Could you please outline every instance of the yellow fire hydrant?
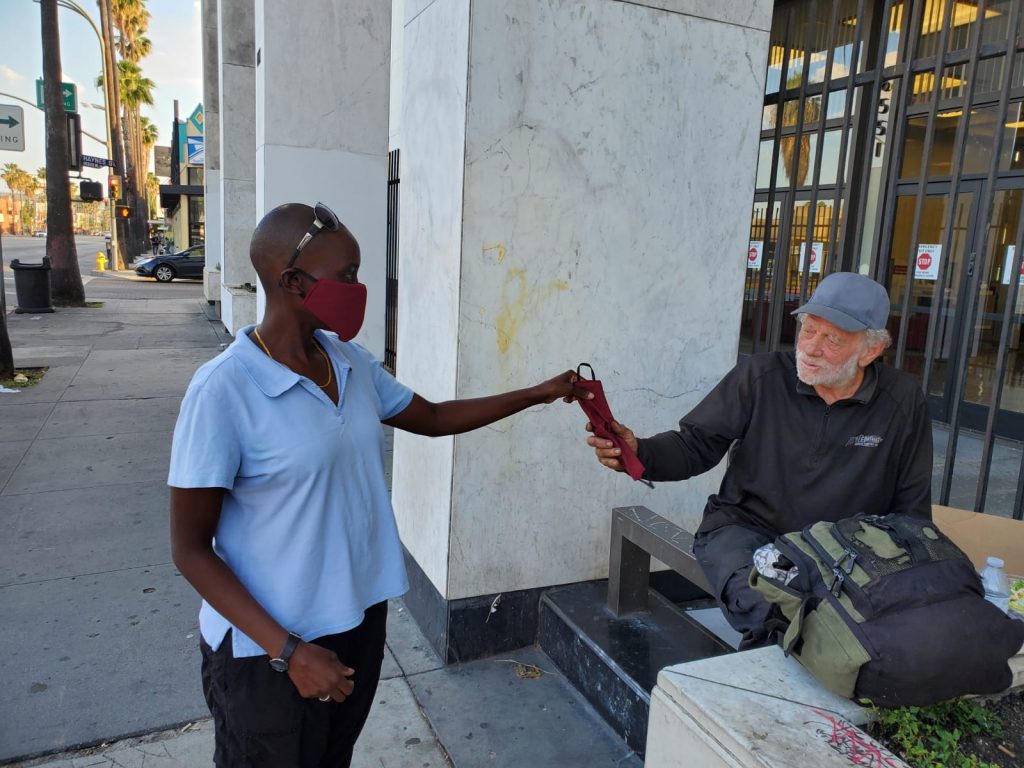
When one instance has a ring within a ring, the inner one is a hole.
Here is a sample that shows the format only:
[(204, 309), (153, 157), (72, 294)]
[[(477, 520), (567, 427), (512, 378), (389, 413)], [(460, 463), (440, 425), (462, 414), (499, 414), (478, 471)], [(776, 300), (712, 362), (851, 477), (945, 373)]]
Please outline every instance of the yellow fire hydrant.
[(98, 252), (96, 258), (96, 265), (97, 271), (101, 271), (101, 272), (106, 270), (107, 258), (102, 252)]

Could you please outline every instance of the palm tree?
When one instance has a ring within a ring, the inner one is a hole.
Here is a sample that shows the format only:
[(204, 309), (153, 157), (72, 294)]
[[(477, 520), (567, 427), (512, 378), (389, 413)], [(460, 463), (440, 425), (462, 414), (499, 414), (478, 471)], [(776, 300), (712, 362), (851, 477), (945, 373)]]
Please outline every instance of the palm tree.
[(145, 0), (110, 0), (111, 16), (117, 32), (116, 47), (120, 59), (118, 65), (123, 114), (123, 125), (126, 154), (125, 184), (129, 203), (135, 211), (133, 222), (138, 248), (146, 248), (145, 238), (147, 231), (147, 211), (142, 203), (147, 169), (142, 153), (140, 108), (142, 104), (152, 104), (153, 81), (144, 77), (138, 64), (140, 60), (149, 54), (152, 48), (151, 41), (145, 35), (151, 16), (145, 5)]
[(148, 117), (142, 116), (140, 120), (140, 136), (142, 144), (144, 157), (148, 158), (150, 152), (151, 152), (159, 137), (158, 128)]
[(84, 288), (78, 264), (77, 251), (73, 233), (72, 210), (68, 170), (68, 135), (61, 92), (61, 58), (57, 0), (40, 0), (45, 114), (47, 186), (47, 232), (46, 249), (51, 265), (50, 279), (53, 304), (60, 306), (85, 306)]
[[(121, 136), (121, 113), (119, 92), (115, 82), (105, 83), (101, 77), (99, 84), (103, 85), (107, 105), (108, 129), (111, 138), (112, 162), (111, 174), (121, 177), (124, 175), (124, 153)], [(104, 71), (111, 73), (116, 72), (116, 51), (111, 6), (111, 0), (97, 0), (103, 42), (104, 64)], [(113, 267), (120, 270), (127, 261), (128, 242), (127, 238), (128, 228), (125, 219), (117, 218), (113, 223), (114, 229), (112, 234), (114, 238)]]
[(159, 179), (154, 173), (148, 173), (146, 185), (149, 216), (153, 219), (157, 218), (158, 213), (159, 191)]
[(14, 216), (15, 221), (20, 221), (20, 217), (18, 214), (19, 200), (18, 202), (19, 179), (20, 167), (15, 163), (4, 163), (0, 177), (11, 191), (13, 204)]
[(27, 172), (15, 163), (6, 163), (3, 167), (3, 171), (0, 175), (11, 191), (14, 204), (14, 214), (17, 225), (17, 232), (23, 235), (26, 228), (26, 224), (24, 215), (26, 198), (30, 191), (34, 191), (32, 181), (33, 177)]
[(156, 218), (157, 212), (157, 203), (159, 192), (159, 184), (154, 174), (148, 172), (148, 160), (155, 144), (158, 139), (158, 129), (148, 117), (143, 116), (140, 121), (140, 137), (142, 145), (142, 152), (143, 164), (147, 171), (145, 185), (149, 219)]
[(137, 63), (125, 60), (118, 62), (120, 85), (120, 92), (125, 118), (126, 145), (129, 149), (129, 165), (136, 169), (134, 179), (138, 188), (144, 180), (145, 164), (142, 157), (143, 149), (140, 109), (142, 105), (152, 105), (155, 82), (143, 75), (141, 67)]

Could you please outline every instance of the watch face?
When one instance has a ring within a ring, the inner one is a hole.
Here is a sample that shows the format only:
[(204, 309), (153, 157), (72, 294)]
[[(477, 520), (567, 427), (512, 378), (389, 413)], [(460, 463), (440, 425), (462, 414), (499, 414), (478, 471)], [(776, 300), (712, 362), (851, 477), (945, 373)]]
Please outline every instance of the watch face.
[(286, 672), (289, 667), (288, 662), (279, 658), (275, 658), (268, 661), (272, 669), (278, 672)]

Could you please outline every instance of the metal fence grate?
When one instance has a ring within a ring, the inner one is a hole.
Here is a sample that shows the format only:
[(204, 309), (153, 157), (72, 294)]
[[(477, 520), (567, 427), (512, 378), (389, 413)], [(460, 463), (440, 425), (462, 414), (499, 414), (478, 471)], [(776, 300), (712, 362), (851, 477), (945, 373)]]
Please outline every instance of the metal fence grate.
[[(1005, 515), (1024, 517), (1024, 457), (1013, 471), (1024, 436), (1024, 298), (1021, 269), (1024, 246), (1024, 0), (777, 0), (772, 24), (740, 337), (742, 354), (776, 349), (793, 343), (794, 326), (789, 315), (825, 274), (837, 270), (864, 271), (890, 291), (892, 347), (886, 360), (916, 377), (924, 390), (942, 441), (935, 444), (943, 458), (935, 473), (935, 501), (968, 506)], [(993, 491), (993, 465), (1001, 471), (1000, 487)]]
[(384, 365), (392, 374), (396, 374), (397, 366), (398, 274), (399, 264), (399, 231), (398, 227), (399, 215), (400, 150), (396, 149), (389, 153), (387, 200), (386, 282), (385, 339)]

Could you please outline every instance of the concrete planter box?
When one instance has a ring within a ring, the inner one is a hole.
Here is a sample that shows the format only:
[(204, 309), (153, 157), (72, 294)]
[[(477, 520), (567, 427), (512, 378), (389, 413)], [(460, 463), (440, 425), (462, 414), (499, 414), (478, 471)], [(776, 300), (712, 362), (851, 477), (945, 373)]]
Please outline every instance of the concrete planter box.
[(220, 270), (216, 270), (204, 269), (204, 294), (207, 301), (212, 302), (221, 302), (221, 274)]
[(239, 329), (245, 326), (256, 322), (257, 298), (256, 293), (243, 286), (227, 286), (221, 285), (221, 319), (225, 327), (232, 336), (236, 335)]
[[(868, 722), (868, 710), (828, 692), (794, 660), (786, 658), (780, 649), (772, 647), (673, 666), (662, 670), (652, 693), (645, 768), (676, 768), (690, 765), (705, 768), (790, 768), (797, 766), (848, 768), (853, 765), (875, 768), (907, 768), (906, 764), (858, 728)], [(1010, 662), (1014, 672), (1013, 688), (1024, 685), (1024, 649)]]

